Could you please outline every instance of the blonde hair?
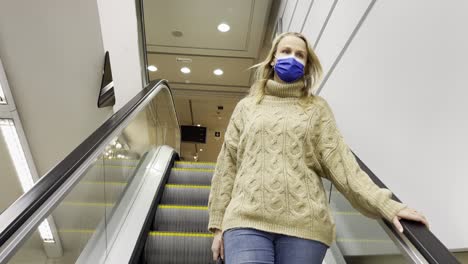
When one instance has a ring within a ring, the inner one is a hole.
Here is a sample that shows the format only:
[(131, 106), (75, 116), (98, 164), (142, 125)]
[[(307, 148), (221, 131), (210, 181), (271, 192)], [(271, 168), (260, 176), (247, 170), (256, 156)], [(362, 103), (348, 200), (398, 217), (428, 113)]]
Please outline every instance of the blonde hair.
[(305, 42), (307, 51), (307, 59), (303, 78), (304, 84), (304, 88), (300, 97), (300, 104), (304, 106), (308, 104), (315, 93), (315, 88), (322, 77), (323, 72), (321, 64), (318, 58), (304, 35), (296, 32), (285, 32), (277, 36), (276, 36), (272, 43), (272, 46), (264, 61), (261, 62), (250, 67), (249, 69), (257, 68), (254, 74), (254, 83), (250, 89), (249, 96), (255, 96), (258, 104), (263, 98), (265, 94), (265, 86), (268, 79), (273, 79), (274, 73), (271, 63), (276, 52), (280, 41), (287, 36), (294, 36), (300, 38)]

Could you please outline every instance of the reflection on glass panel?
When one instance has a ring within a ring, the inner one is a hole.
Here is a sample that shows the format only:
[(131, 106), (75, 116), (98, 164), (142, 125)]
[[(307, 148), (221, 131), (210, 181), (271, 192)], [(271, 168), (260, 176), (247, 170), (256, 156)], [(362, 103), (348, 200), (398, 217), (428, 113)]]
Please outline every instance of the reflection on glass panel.
[[(407, 263), (399, 249), (380, 224), (375, 220), (362, 215), (360, 212), (353, 208), (349, 202), (336, 188), (332, 188), (330, 203), (331, 209), (336, 226), (336, 236), (337, 244), (345, 258), (363, 258), (372, 256), (374, 257), (394, 255), (396, 260), (401, 260), (401, 263)], [(327, 197), (329, 197), (330, 183), (328, 180), (324, 180), (325, 189), (327, 192)]]
[(139, 112), (136, 116), (123, 131), (120, 135), (113, 139), (109, 145), (105, 147), (103, 163), (105, 180), (105, 187), (107, 210), (108, 219), (106, 217), (107, 235), (107, 244), (108, 248), (112, 245), (115, 232), (119, 229), (120, 220), (111, 217), (113, 216), (120, 217), (122, 211), (116, 212), (118, 204), (127, 202), (122, 198), (125, 193), (125, 189), (134, 178), (137, 167), (147, 152), (156, 147), (162, 145), (168, 145), (177, 148), (180, 140), (179, 129), (171, 98), (168, 90), (163, 89), (155, 96), (145, 109)]
[[(64, 262), (62, 263), (74, 263), (86, 245), (93, 233), (100, 229), (104, 230), (102, 223), (105, 218), (106, 207), (111, 206), (105, 202), (104, 177), (103, 159), (100, 157), (90, 166), (85, 174), (81, 179), (52, 212), (48, 219), (52, 224), (52, 232), (57, 233), (56, 238), (54, 243), (46, 243), (42, 242), (42, 251), (39, 255), (49, 259), (53, 258)], [(37, 245), (36, 236), (32, 235), (25, 244), (16, 254), (12, 261), (14, 264), (16, 259), (20, 263), (21, 259), (30, 255), (37, 251)], [(105, 250), (105, 244), (101, 243), (101, 247)]]
[[(16, 182), (11, 178), (15, 176), (17, 177), (24, 193), (28, 191), (32, 188), (34, 182), (20, 140), (14, 123), (12, 119), (0, 119), (0, 131), (6, 147), (9, 157), (2, 161), (6, 166), (13, 165), (15, 173), (10, 172), (6, 180), (11, 180), (13, 181), (11, 185), (2, 185), (5, 186), (12, 187), (17, 186), (17, 180)], [(55, 241), (51, 229), (51, 225), (48, 220), (44, 220), (39, 227), (39, 233), (45, 243), (54, 243)], [(13, 202), (13, 198), (19, 197), (19, 195), (16, 197), (10, 197), (9, 201)], [(12, 161), (12, 164), (9, 162)]]
[(147, 152), (150, 148), (161, 145), (168, 145), (178, 150), (178, 146), (180, 143), (180, 133), (170, 95), (168, 90), (162, 89), (148, 105), (147, 108), (140, 112), (137, 116), (125, 129), (122, 135), (126, 140), (126, 142), (129, 146), (131, 151), (140, 155), (140, 156)]
[(46, 263), (48, 258), (44, 249), (43, 243), (38, 231), (35, 231), (22, 247), (20, 251), (19, 251), (10, 259), (9, 264), (32, 263)]

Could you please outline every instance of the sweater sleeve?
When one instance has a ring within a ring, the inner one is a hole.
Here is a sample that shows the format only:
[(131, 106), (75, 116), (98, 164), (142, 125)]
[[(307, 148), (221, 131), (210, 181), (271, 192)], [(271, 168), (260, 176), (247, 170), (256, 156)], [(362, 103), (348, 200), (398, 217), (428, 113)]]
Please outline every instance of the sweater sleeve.
[(243, 126), (242, 113), (242, 99), (236, 106), (231, 117), (224, 136), (224, 141), (217, 159), (217, 161), (211, 183), (211, 187), (208, 202), (208, 210), (209, 216), (208, 231), (214, 234), (215, 228), (222, 230), (222, 222), (226, 208), (231, 200), (231, 194), (233, 187), (234, 181), (237, 171), (237, 153), (240, 134)]
[(394, 217), (401, 210), (407, 206), (391, 199), (392, 195), (391, 191), (385, 188), (378, 187), (360, 167), (356, 159), (345, 142), (343, 137), (337, 126), (333, 113), (328, 103), (322, 98), (320, 98), (322, 109), (319, 121), (319, 135), (316, 144), (316, 155), (324, 174), (348, 200), (352, 206), (366, 216), (375, 219), (382, 217), (391, 222)]

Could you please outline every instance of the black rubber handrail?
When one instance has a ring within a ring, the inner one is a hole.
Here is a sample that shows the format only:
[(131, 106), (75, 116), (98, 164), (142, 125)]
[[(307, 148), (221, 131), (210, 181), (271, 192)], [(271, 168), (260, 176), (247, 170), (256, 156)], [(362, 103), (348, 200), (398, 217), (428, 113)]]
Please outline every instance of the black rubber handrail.
[[(426, 260), (431, 264), (458, 264), (460, 263), (444, 244), (422, 223), (403, 219), (400, 221), (404, 230), (404, 234), (413, 245)], [(379, 187), (388, 189), (382, 181), (364, 164), (354, 152), (352, 152), (361, 168), (365, 171), (374, 182)], [(383, 219), (387, 226), (393, 229), (393, 223), (391, 223), (385, 219)], [(393, 200), (401, 202), (401, 200), (393, 194)]]
[(135, 96), (123, 107), (114, 114), (67, 156), (59, 163), (38, 181), (35, 184), (30, 190), (21, 196), (10, 206), (0, 214), (0, 248), (4, 245), (19, 228), (28, 221), (28, 220), (53, 193), (59, 189), (62, 185), (109, 137), (114, 130), (139, 106), (161, 85), (169, 86), (166, 80), (159, 79), (152, 82)]

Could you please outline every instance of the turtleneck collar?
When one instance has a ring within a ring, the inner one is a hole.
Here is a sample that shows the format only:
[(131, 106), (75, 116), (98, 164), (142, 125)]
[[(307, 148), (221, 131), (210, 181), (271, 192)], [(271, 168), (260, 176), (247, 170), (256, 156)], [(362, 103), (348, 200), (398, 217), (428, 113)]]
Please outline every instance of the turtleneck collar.
[(299, 80), (291, 83), (281, 83), (276, 81), (272, 79), (269, 79), (266, 84), (265, 89), (265, 94), (280, 97), (299, 97), (302, 95), (302, 91), (301, 91), (304, 86), (304, 83), (302, 79)]

